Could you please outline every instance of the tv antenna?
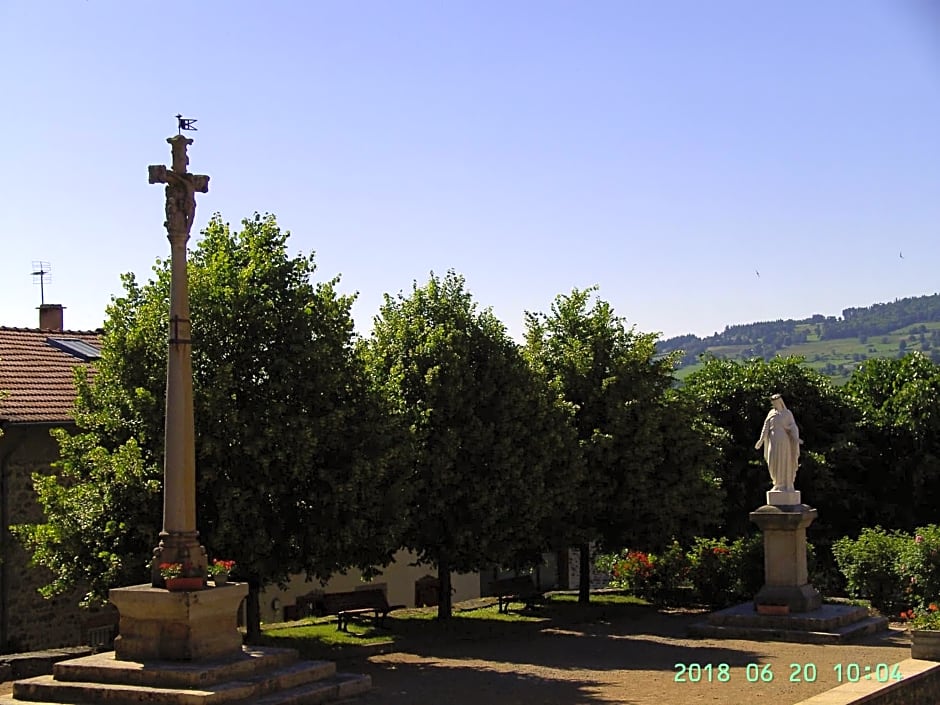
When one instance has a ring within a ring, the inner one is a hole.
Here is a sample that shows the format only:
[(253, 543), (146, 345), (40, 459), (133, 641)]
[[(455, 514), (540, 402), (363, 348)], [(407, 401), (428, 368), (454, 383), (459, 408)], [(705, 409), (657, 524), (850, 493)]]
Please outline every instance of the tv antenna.
[(33, 271), (31, 273), (34, 278), (33, 281), (34, 284), (39, 283), (41, 291), (41, 304), (45, 304), (44, 297), (44, 283), (47, 281), (51, 281), (51, 263), (46, 261), (32, 261), (32, 267)]

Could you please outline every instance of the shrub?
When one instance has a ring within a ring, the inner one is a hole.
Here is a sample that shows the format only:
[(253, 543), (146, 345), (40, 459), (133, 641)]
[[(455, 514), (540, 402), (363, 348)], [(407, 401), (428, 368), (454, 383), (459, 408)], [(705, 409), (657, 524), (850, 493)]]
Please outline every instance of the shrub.
[(900, 588), (907, 603), (922, 608), (926, 608), (935, 602), (940, 594), (940, 526), (931, 525), (917, 528), (913, 537), (905, 535), (905, 540), (901, 543), (896, 562), (896, 570)]
[(833, 556), (832, 544), (824, 540), (820, 543), (814, 545), (807, 542), (807, 561), (809, 578), (814, 587), (824, 595), (831, 596), (847, 596), (845, 577), (840, 570)]
[(691, 565), (688, 556), (677, 540), (673, 540), (672, 544), (660, 555), (652, 555), (653, 571), (650, 581), (654, 596), (662, 597), (667, 596), (671, 597), (672, 593), (688, 584)]
[[(735, 540), (731, 547), (736, 566), (736, 587), (737, 597), (741, 599), (752, 599), (765, 583), (763, 535), (759, 532), (748, 536)], [(808, 555), (812, 556), (812, 546), (807, 542)]]
[(612, 574), (611, 585), (616, 587), (642, 593), (649, 592), (652, 586), (652, 579), (654, 571), (651, 556), (641, 551), (624, 549), (620, 554), (613, 554), (598, 560), (598, 566)]
[(927, 630), (936, 631), (940, 630), (940, 609), (936, 603), (929, 603), (926, 608), (918, 610), (909, 609), (900, 613), (901, 619), (907, 621), (910, 628), (916, 630)]
[(734, 581), (734, 572), (732, 566), (731, 550), (725, 538), (710, 539), (698, 537), (695, 541), (689, 553), (691, 582), (702, 601), (708, 604), (721, 605), (731, 601), (730, 595)]
[(741, 600), (751, 599), (763, 585), (763, 536), (758, 533), (730, 542), (726, 539), (696, 538), (688, 553), (675, 539), (661, 555), (626, 549), (618, 553), (599, 556), (596, 563), (599, 569), (612, 575), (611, 586), (631, 591), (658, 602), (670, 602), (676, 599), (679, 591), (690, 586), (697, 592), (700, 601), (715, 605), (724, 605)]
[(654, 601), (670, 601), (675, 599), (676, 591), (689, 585), (690, 560), (680, 544), (676, 540), (661, 554), (646, 553), (642, 551), (625, 549), (620, 552), (598, 556), (596, 563), (598, 569), (611, 575), (610, 586), (632, 591)]
[(900, 608), (908, 604), (909, 597), (902, 589), (902, 579), (898, 571), (900, 566), (899, 559), (905, 548), (905, 541), (912, 538), (900, 532), (887, 532), (879, 526), (864, 529), (858, 539), (842, 538), (833, 543), (832, 551), (840, 570), (846, 578), (846, 589), (851, 597), (869, 599), (873, 606), (885, 613), (897, 613)]
[(713, 539), (697, 538), (689, 554), (691, 565), (689, 576), (702, 601), (712, 605), (721, 606), (753, 598), (763, 584), (763, 543), (761, 534), (754, 534), (747, 537), (740, 538), (729, 544), (726, 538)]

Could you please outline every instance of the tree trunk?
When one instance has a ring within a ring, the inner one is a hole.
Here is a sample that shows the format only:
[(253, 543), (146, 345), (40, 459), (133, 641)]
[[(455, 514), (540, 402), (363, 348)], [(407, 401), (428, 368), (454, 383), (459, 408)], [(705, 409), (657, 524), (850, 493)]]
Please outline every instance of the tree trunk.
[(582, 604), (587, 604), (590, 600), (591, 556), (590, 543), (582, 543), (579, 547), (579, 589), (578, 602)]
[(452, 614), (452, 603), (451, 580), (450, 566), (448, 561), (439, 559), (438, 566), (439, 593), (438, 616), (438, 620), (445, 620), (451, 618)]
[(249, 644), (257, 644), (261, 636), (260, 621), (260, 601), (261, 581), (255, 576), (249, 576), (248, 581), (249, 590), (246, 599), (246, 642)]

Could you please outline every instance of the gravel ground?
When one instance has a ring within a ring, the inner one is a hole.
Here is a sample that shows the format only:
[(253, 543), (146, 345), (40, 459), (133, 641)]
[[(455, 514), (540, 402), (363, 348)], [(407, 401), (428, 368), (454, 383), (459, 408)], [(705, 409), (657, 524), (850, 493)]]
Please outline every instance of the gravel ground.
[[(690, 639), (685, 636), (687, 626), (703, 616), (684, 612), (650, 614), (627, 620), (550, 628), (520, 636), (483, 639), (438, 640), (392, 652), (339, 662), (341, 670), (371, 674), (374, 687), (370, 693), (352, 700), (349, 705), (597, 705), (605, 702), (626, 705), (681, 705), (699, 703), (789, 705), (839, 685), (834, 666), (855, 663), (861, 665), (893, 664), (910, 657), (910, 640), (897, 624), (888, 632), (853, 645), (827, 646), (736, 640)], [(677, 682), (678, 664), (699, 664), (703, 669), (700, 682)], [(759, 674), (766, 664), (773, 679), (762, 683)], [(0, 683), (0, 695), (11, 693), (12, 683)], [(807, 682), (814, 666), (815, 682)], [(801, 676), (801, 681), (791, 682), (791, 676)], [(728, 671), (718, 668), (728, 663)]]
[[(834, 667), (839, 664), (893, 664), (910, 657), (909, 637), (897, 626), (887, 633), (850, 646), (814, 645), (737, 640), (687, 639), (684, 632), (690, 623), (701, 619), (700, 614), (654, 614), (625, 622), (551, 628), (525, 637), (454, 642), (378, 655), (340, 665), (345, 669), (372, 675), (374, 690), (354, 701), (363, 705), (580, 705), (615, 703), (631, 705), (681, 705), (690, 703), (789, 705), (839, 685)], [(711, 666), (711, 683), (706, 668), (700, 682), (677, 682), (677, 664)], [(719, 682), (719, 664), (729, 664), (726, 682)], [(759, 673), (766, 664), (773, 680), (760, 682)], [(815, 682), (808, 681), (815, 665)], [(759, 679), (749, 683), (748, 672)], [(791, 683), (791, 675), (802, 679)]]

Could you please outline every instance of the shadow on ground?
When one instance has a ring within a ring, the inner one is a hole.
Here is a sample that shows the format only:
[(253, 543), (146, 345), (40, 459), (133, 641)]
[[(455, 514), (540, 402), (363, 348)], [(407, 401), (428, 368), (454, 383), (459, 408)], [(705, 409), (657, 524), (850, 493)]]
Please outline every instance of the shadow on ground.
[(495, 638), (445, 640), (440, 638), (410, 640), (402, 647), (409, 653), (430, 659), (439, 658), (478, 659), (521, 665), (526, 664), (550, 669), (603, 671), (608, 670), (654, 670), (673, 671), (677, 662), (746, 664), (760, 660), (765, 655), (759, 650), (745, 650), (699, 645), (683, 646), (678, 641), (685, 638), (686, 626), (702, 617), (695, 615), (673, 615), (653, 613), (642, 618), (606, 623), (554, 625), (535, 629), (509, 629)]
[[(362, 624), (354, 628), (364, 639), (384, 633), (390, 643), (360, 648), (346, 646), (334, 647), (329, 654), (305, 653), (309, 656), (335, 659), (342, 670), (372, 675), (374, 691), (356, 700), (363, 705), (518, 705), (541, 702), (550, 705), (599, 705), (605, 703), (652, 705), (716, 702), (727, 703), (761, 702), (767, 705), (788, 705), (836, 686), (837, 665), (847, 663), (894, 663), (909, 657), (909, 641), (902, 632), (894, 631), (850, 645), (824, 646), (738, 640), (690, 639), (687, 634), (688, 625), (705, 617), (702, 611), (664, 610), (635, 605), (599, 605), (586, 610), (546, 609), (523, 613), (527, 620), (515, 620), (483, 610), (443, 623), (434, 620), (409, 618), (389, 619), (386, 631)], [(725, 681), (681, 682), (677, 664), (700, 664), (702, 674), (710, 664), (715, 675), (719, 665), (727, 664)], [(772, 682), (757, 682), (756, 673), (765, 666), (773, 670)], [(812, 663), (813, 683), (803, 677)], [(307, 650), (296, 640), (289, 645)]]
[[(512, 665), (499, 663), (472, 665), (428, 661), (384, 663), (371, 658), (367, 663), (358, 665), (356, 670), (372, 676), (374, 687), (370, 693), (358, 697), (356, 702), (365, 705), (436, 705), (447, 702), (456, 702), (460, 698), (472, 694), (474, 701), (484, 705), (495, 703), (502, 705), (528, 704), (551, 705), (592, 705), (611, 702), (597, 693), (597, 682), (586, 679), (553, 678), (550, 674), (542, 675), (514, 671)], [(627, 699), (620, 701), (627, 705), (635, 701)]]
[[(389, 640), (383, 644), (325, 646), (316, 639), (266, 640), (270, 644), (298, 648), (305, 657), (349, 661), (361, 661), (376, 654), (401, 651), (425, 659), (476, 659), (555, 669), (674, 671), (677, 663), (726, 663), (732, 666), (744, 666), (764, 660), (774, 652), (774, 642), (729, 641), (726, 648), (721, 640), (691, 639), (687, 636), (689, 625), (704, 619), (705, 612), (696, 610), (662, 610), (642, 605), (592, 605), (572, 618), (570, 612), (539, 608), (524, 613), (531, 621), (504, 621), (492, 618), (484, 612), (471, 619), (458, 618), (442, 623), (435, 620), (396, 619), (390, 615), (385, 628), (357, 625), (352, 627), (353, 637), (358, 633), (364, 641), (383, 635)], [(909, 639), (897, 630), (868, 637), (849, 646), (856, 647), (909, 647)]]

